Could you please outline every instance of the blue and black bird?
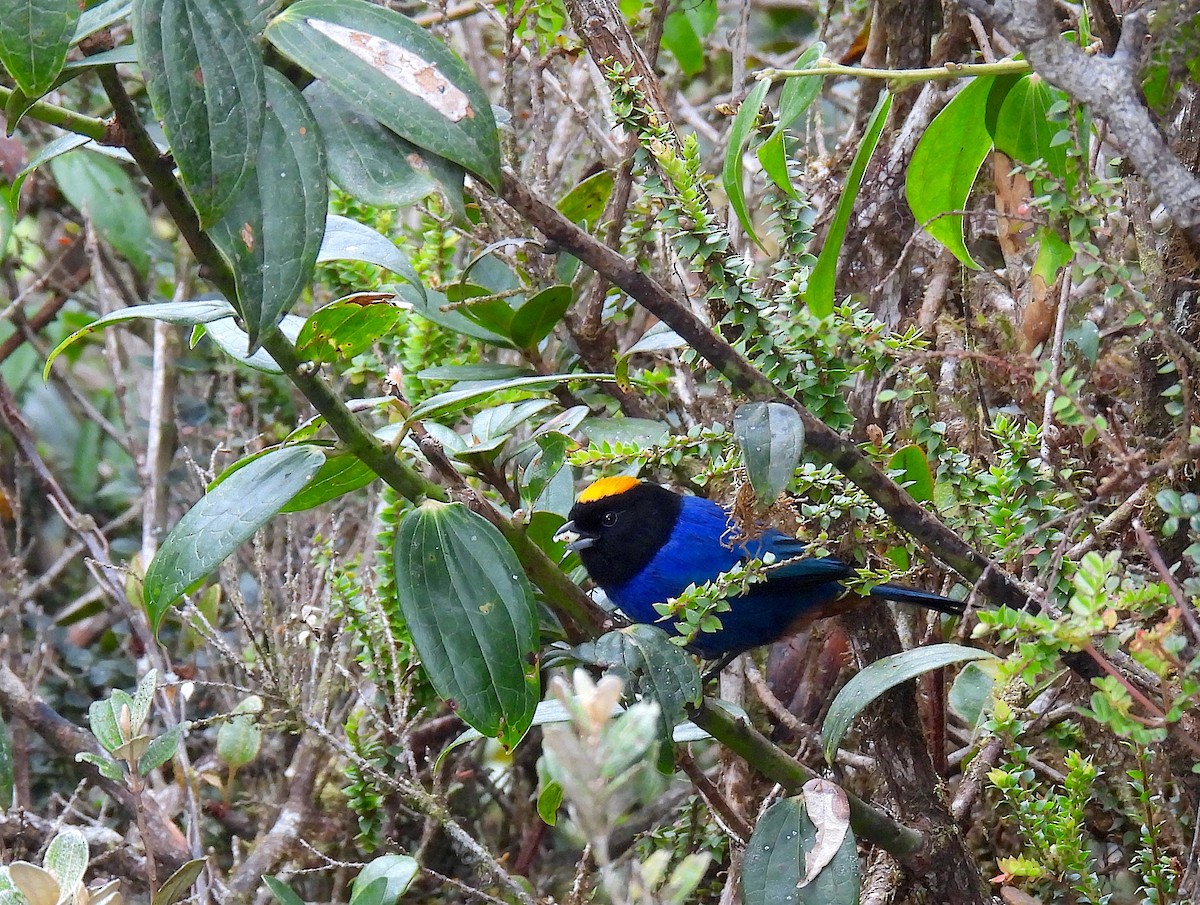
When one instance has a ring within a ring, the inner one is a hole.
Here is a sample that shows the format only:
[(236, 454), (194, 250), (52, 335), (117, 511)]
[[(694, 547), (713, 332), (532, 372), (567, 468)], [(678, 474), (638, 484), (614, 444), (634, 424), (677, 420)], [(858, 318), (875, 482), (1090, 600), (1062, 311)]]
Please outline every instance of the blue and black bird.
[[(731, 513), (710, 500), (678, 494), (666, 488), (629, 477), (610, 477), (597, 480), (580, 494), (557, 538), (567, 540), (569, 549), (577, 551), (590, 577), (628, 618), (635, 622), (657, 624), (671, 632), (671, 620), (664, 620), (653, 607), (681, 594), (691, 584), (709, 582), (741, 562), (773, 553), (776, 560), (765, 581), (752, 585), (747, 593), (728, 600), (730, 610), (719, 614), (722, 627), (716, 632), (699, 634), (688, 648), (705, 659), (716, 659), (773, 642), (858, 600), (845, 598), (843, 582), (854, 574), (850, 566), (835, 558), (805, 556), (805, 544), (772, 528), (756, 538), (739, 541)], [(939, 595), (890, 583), (873, 587), (869, 598), (914, 604), (948, 614), (962, 614), (965, 604)]]

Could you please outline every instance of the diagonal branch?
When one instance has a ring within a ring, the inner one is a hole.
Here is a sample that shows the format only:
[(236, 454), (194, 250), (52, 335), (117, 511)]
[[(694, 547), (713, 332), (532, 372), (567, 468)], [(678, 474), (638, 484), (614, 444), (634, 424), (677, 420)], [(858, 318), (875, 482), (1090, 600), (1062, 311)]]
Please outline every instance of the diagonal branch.
[(1125, 153), (1159, 203), (1194, 244), (1200, 247), (1200, 180), (1174, 155), (1141, 98), (1139, 71), (1141, 51), (1147, 37), (1147, 18), (1143, 10), (1126, 14), (1118, 47), (1111, 56), (1089, 56), (1082, 48), (1061, 38), (1052, 0), (999, 0), (993, 3), (982, 0), (957, 0), (958, 4), (998, 30), (1023, 52), (1036, 72), (1086, 106), (1109, 125), (1109, 139)]

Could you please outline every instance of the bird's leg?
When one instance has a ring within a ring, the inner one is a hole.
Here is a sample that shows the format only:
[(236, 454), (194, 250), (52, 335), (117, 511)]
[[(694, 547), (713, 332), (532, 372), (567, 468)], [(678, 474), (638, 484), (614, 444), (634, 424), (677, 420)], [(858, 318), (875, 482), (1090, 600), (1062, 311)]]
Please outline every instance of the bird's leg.
[(739, 652), (731, 652), (722, 656), (710, 667), (703, 674), (701, 680), (701, 685), (703, 686), (713, 679), (719, 676), (722, 671), (735, 659)]

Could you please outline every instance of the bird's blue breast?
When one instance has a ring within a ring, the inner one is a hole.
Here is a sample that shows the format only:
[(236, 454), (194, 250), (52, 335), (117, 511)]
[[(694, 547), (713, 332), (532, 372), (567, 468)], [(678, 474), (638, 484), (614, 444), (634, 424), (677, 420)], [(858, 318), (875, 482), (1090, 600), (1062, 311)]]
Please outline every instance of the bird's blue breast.
[[(609, 597), (634, 622), (655, 623), (670, 632), (672, 619), (662, 620), (654, 606), (680, 594), (690, 585), (711, 581), (743, 560), (772, 551), (780, 561), (802, 554), (804, 547), (797, 541), (773, 530), (754, 540), (735, 546), (736, 528), (731, 524), (727, 512), (713, 502), (695, 497), (685, 497), (674, 531), (647, 566), (626, 584), (608, 589)], [(834, 580), (823, 582), (818, 576), (816, 583), (799, 591), (764, 583), (753, 586), (747, 595), (729, 600), (730, 610), (719, 614), (722, 630), (698, 635), (690, 648), (709, 658), (762, 645), (778, 638), (803, 614), (836, 598), (843, 588)], [(820, 571), (823, 560), (808, 559), (801, 568)]]

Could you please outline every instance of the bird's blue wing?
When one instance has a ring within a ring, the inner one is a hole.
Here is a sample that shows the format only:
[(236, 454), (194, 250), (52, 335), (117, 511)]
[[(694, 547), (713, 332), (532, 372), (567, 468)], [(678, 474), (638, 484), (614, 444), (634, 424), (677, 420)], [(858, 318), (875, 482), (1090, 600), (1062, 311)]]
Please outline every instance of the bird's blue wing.
[(766, 583), (771, 586), (792, 587), (798, 589), (844, 580), (853, 574), (848, 565), (833, 557), (816, 557), (806, 556), (807, 545), (799, 540), (772, 529), (755, 539), (745, 542), (742, 546), (743, 558), (755, 557), (761, 559), (767, 552), (774, 555), (776, 563), (769, 571)]

